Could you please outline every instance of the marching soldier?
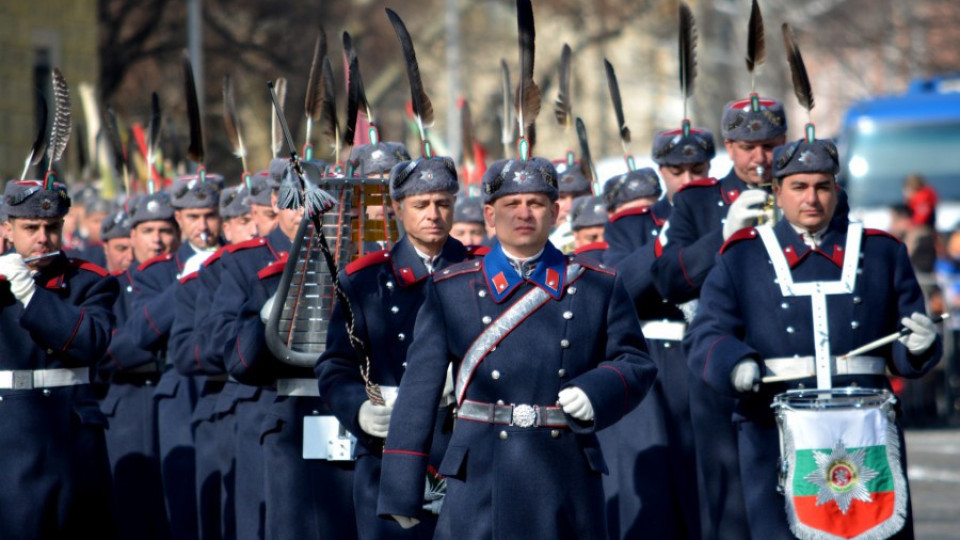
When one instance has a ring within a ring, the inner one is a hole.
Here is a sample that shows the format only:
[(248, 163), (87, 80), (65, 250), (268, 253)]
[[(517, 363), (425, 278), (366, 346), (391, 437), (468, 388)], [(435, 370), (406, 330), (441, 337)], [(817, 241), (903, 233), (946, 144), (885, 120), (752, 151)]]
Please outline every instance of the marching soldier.
[(550, 238), (551, 242), (564, 252), (572, 252), (574, 248), (571, 230), (570, 216), (573, 208), (573, 201), (579, 197), (592, 195), (592, 189), (591, 182), (584, 173), (580, 161), (575, 161), (571, 151), (567, 159), (553, 162), (558, 174), (559, 210), (556, 224)]
[(107, 270), (111, 273), (119, 274), (125, 272), (132, 264), (134, 256), (130, 238), (131, 230), (131, 222), (129, 214), (126, 210), (121, 209), (108, 214), (101, 222), (101, 239), (103, 243), (102, 247)]
[[(742, 229), (727, 240), (702, 288), (699, 311), (683, 343), (693, 371), (718, 392), (735, 397), (734, 421), (739, 440), (739, 461), (751, 538), (792, 538), (798, 521), (804, 522), (804, 510), (791, 498), (792, 490), (808, 484), (817, 506), (833, 515), (818, 522), (847, 519), (844, 537), (875, 526), (877, 537), (886, 538), (899, 530), (898, 537), (913, 538), (908, 503), (890, 504), (892, 518), (874, 503), (882, 498), (868, 481), (878, 474), (876, 461), (863, 461), (836, 440), (837, 448), (823, 448), (823, 459), (831, 470), (800, 473), (786, 487), (789, 513), (784, 510), (784, 499), (776, 495), (778, 463), (780, 440), (771, 404), (775, 396), (789, 389), (823, 388), (822, 378), (836, 386), (890, 390), (886, 369), (905, 377), (918, 377), (932, 369), (942, 353), (933, 322), (924, 315), (924, 300), (903, 244), (888, 235), (835, 215), (841, 193), (836, 190), (837, 152), (832, 142), (813, 139), (811, 123), (808, 137), (775, 149), (773, 162), (774, 192), (785, 217), (774, 225)], [(913, 332), (894, 343), (857, 357), (836, 357), (835, 353), (844, 353), (898, 329), (900, 323)], [(905, 458), (888, 464), (894, 475), (901, 473), (905, 491)], [(887, 445), (902, 444), (902, 433), (887, 440)], [(868, 505), (869, 518), (858, 512), (857, 504)], [(786, 446), (803, 443), (790, 436)], [(851, 457), (836, 462), (838, 452)], [(865, 446), (848, 439), (846, 446)], [(885, 518), (900, 525), (884, 525)]]
[(487, 237), (483, 214), (481, 198), (476, 197), (462, 196), (457, 198), (454, 208), (453, 225), (449, 235), (459, 241), (466, 246), (481, 246), (487, 241)]
[(104, 438), (106, 419), (100, 411), (89, 383), (90, 365), (105, 353), (115, 321), (110, 307), (117, 298), (117, 281), (100, 267), (78, 259), (67, 259), (61, 250), (63, 219), (71, 204), (65, 185), (53, 181), (52, 171), (44, 181), (9, 181), (3, 192), (5, 221), (2, 226), (14, 249), (0, 258), (0, 407), (2, 422), (3, 467), (0, 471), (0, 528), (5, 538), (22, 539), (48, 538), (115, 537), (108, 458)]
[[(426, 299), (417, 319), (406, 372), (402, 380), (384, 452), (379, 511), (406, 526), (416, 522), (422, 500), (429, 448), (448, 367), (452, 364), (458, 410), (453, 436), (438, 472), (446, 478), (448, 490), (437, 527), (437, 538), (604, 538), (606, 533), (600, 474), (607, 470), (594, 432), (614, 423), (642, 399), (657, 372), (646, 353), (636, 316), (618, 278), (602, 265), (562, 253), (547, 240), (558, 210), (556, 173), (551, 163), (538, 157), (525, 160), (499, 160), (484, 175), (485, 216), (496, 225), (499, 242), (482, 260), (462, 263), (439, 272), (427, 286)], [(538, 343), (538, 354), (530, 354), (533, 342)]]
[(608, 246), (604, 239), (604, 227), (607, 222), (608, 216), (606, 205), (602, 197), (598, 196), (587, 195), (575, 199), (572, 206), (570, 223), (574, 239), (574, 253), (579, 255), (583, 254), (594, 258), (597, 262), (601, 262)]

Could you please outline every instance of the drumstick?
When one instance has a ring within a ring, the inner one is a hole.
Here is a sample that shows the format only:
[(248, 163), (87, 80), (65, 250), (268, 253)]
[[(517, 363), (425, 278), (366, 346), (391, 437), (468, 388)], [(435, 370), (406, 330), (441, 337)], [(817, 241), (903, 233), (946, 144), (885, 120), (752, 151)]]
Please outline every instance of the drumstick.
[[(901, 337), (911, 334), (913, 331), (905, 327), (900, 330), (855, 349), (842, 356), (838, 357), (838, 359), (862, 355), (864, 353), (869, 352), (897, 340)], [(945, 313), (932, 319), (932, 323), (938, 323), (950, 317), (950, 313)]]

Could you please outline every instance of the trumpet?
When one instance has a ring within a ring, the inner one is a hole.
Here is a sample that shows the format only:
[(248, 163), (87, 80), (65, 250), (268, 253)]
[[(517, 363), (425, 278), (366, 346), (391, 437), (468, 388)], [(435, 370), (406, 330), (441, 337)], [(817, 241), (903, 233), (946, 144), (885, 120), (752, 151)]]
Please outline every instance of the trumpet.
[[(761, 208), (765, 214), (757, 218), (757, 224), (760, 225), (768, 224), (773, 225), (782, 217), (782, 213), (776, 203), (776, 199), (772, 192), (772, 179), (770, 182), (757, 184), (757, 189), (762, 189), (767, 192), (767, 197), (765, 202)], [(756, 174), (763, 180), (765, 169), (762, 165), (756, 167)]]

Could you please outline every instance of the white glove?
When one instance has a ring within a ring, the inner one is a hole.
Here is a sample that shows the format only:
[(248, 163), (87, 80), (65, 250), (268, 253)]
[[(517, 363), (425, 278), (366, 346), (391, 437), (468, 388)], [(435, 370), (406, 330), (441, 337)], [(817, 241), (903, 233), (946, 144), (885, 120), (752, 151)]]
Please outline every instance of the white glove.
[(914, 312), (909, 318), (905, 317), (900, 321), (904, 326), (913, 331), (909, 334), (898, 339), (912, 354), (918, 355), (926, 351), (933, 343), (936, 337), (937, 333), (935, 326), (932, 320), (922, 313)]
[(390, 517), (396, 521), (404, 529), (409, 529), (418, 524), (420, 520), (416, 518), (404, 516), (396, 515), (390, 515)]
[(262, 322), (266, 325), (272, 310), (274, 303), (276, 299), (276, 295), (274, 294), (265, 302), (260, 311), (260, 317)]
[(558, 401), (564, 412), (569, 415), (578, 420), (589, 422), (594, 419), (594, 411), (591, 402), (583, 390), (575, 386), (561, 389), (558, 395)]
[(454, 391), (454, 382), (452, 369), (453, 365), (449, 363), (445, 381), (440, 401), (440, 407), (446, 406), (455, 402)]
[(199, 270), (202, 265), (215, 251), (203, 250), (197, 252), (186, 261), (181, 273), (181, 278)]
[(32, 277), (38, 272), (30, 269), (25, 263), (21, 255), (16, 253), (0, 256), (0, 275), (3, 275), (10, 284), (11, 293), (26, 307), (30, 301), (36, 289), (36, 284)]
[(392, 406), (375, 405), (368, 398), (361, 406), (358, 413), (358, 421), (360, 426), (363, 431), (372, 436), (382, 438), (386, 438), (389, 426), (393, 408)]
[(759, 391), (759, 385), (761, 381), (759, 365), (754, 359), (745, 358), (737, 363), (734, 367), (731, 373), (731, 381), (735, 389), (740, 392), (755, 392)]
[(748, 189), (741, 193), (737, 199), (731, 204), (726, 216), (723, 226), (723, 237), (724, 241), (728, 240), (731, 236), (741, 229), (753, 225), (757, 218), (766, 213), (760, 208), (753, 208), (754, 206), (765, 203), (768, 195), (765, 191), (757, 189)]

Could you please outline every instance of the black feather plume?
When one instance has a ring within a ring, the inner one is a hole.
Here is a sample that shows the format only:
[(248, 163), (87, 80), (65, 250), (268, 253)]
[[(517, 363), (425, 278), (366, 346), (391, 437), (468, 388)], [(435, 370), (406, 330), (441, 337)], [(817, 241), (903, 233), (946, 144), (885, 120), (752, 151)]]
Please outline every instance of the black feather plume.
[(124, 149), (115, 111), (111, 105), (107, 105), (105, 109), (106, 114), (103, 120), (114, 157), (114, 164), (118, 173), (122, 174), (126, 166), (126, 154)]
[(559, 64), (558, 85), (558, 94), (556, 99), (554, 112), (558, 123), (567, 130), (572, 114), (572, 96), (570, 88), (571, 78), (571, 59), (572, 51), (568, 44), (564, 43)]
[(474, 143), (471, 111), (469, 104), (466, 100), (462, 100), (461, 108), (461, 134), (462, 162), (464, 165), (472, 168), (475, 164)]
[(232, 79), (228, 73), (224, 78), (223, 85), (223, 102), (224, 100), (223, 115), (224, 127), (235, 156), (241, 159), (244, 171), (248, 170), (246, 163), (246, 149), (242, 137), (242, 132), (240, 120), (236, 105)]
[(54, 68), (52, 78), (54, 105), (54, 118), (52, 124), (48, 149), (50, 156), (50, 167), (52, 171), (53, 163), (61, 159), (70, 137), (72, 128), (72, 122), (71, 102), (69, 88), (59, 68)]
[[(277, 113), (271, 110), (271, 147), (274, 158), (279, 158), (284, 144), (284, 135), (280, 126)], [(283, 77), (279, 77), (274, 83), (274, 89), (281, 114), (285, 107), (285, 101), (287, 90), (287, 80)]]
[(186, 104), (190, 130), (190, 142), (187, 153), (189, 159), (198, 164), (203, 164), (204, 160), (204, 146), (202, 126), (202, 120), (200, 115), (199, 102), (196, 89), (192, 64), (188, 53), (184, 50), (182, 60), (182, 64), (184, 75)]
[(148, 133), (146, 142), (147, 146), (147, 157), (148, 167), (153, 167), (155, 164), (155, 159), (159, 151), (162, 129), (162, 119), (158, 93), (152, 91), (151, 100), (151, 116), (148, 128)]
[(331, 62), (328, 57), (324, 57), (322, 65), (322, 86), (321, 107), (322, 111), (321, 115), (322, 127), (325, 134), (339, 142), (340, 129), (338, 121), (336, 102), (335, 83)]
[(528, 127), (534, 123), (540, 111), (541, 101), (541, 92), (534, 79), (535, 39), (535, 29), (532, 5), (530, 0), (517, 0), (517, 15), (519, 42), (520, 72), (520, 78), (517, 89), (516, 102), (518, 124), (520, 131), (520, 137), (523, 138)]
[(679, 5), (679, 58), (680, 88), (684, 103), (684, 119), (687, 119), (687, 99), (693, 96), (695, 79), (697, 74), (697, 67), (696, 52), (698, 35), (694, 16), (692, 10), (685, 2), (681, 1)]
[(351, 35), (345, 30), (342, 34), (342, 46), (346, 57), (348, 62), (355, 58), (356, 54)]
[(313, 53), (312, 61), (307, 83), (305, 102), (305, 115), (307, 120), (306, 137), (306, 142), (310, 144), (312, 123), (320, 120), (321, 114), (321, 107), (323, 92), (321, 85), (321, 62), (326, 56), (326, 37), (322, 26), (319, 30)]
[(748, 37), (746, 63), (748, 71), (751, 74), (752, 86), (755, 86), (754, 82), (755, 78), (755, 69), (764, 63), (766, 58), (766, 49), (764, 25), (761, 11), (757, 0), (752, 0), (751, 12), (748, 25)]
[(510, 73), (507, 61), (501, 58), (501, 142), (504, 146), (505, 150), (505, 157), (510, 156), (509, 148), (512, 144), (514, 140), (514, 110), (512, 96), (512, 87), (510, 79)]
[(586, 131), (584, 123), (580, 117), (576, 117), (576, 127), (580, 150), (580, 165), (582, 174), (592, 182), (596, 181), (596, 175), (594, 172), (594, 166), (591, 155)]
[(367, 116), (367, 120), (372, 126), (376, 123), (366, 96), (361, 73), (360, 74), (358, 57), (352, 46), (352, 42), (348, 33), (344, 32), (344, 47), (346, 56), (349, 60), (348, 73), (347, 125), (345, 127), (345, 141), (348, 146), (353, 146), (355, 138), (356, 126), (360, 111), (363, 110)]
[(400, 17), (388, 7), (386, 12), (394, 28), (401, 45), (406, 65), (407, 73), (411, 89), (411, 95), (413, 112), (420, 132), (421, 139), (426, 140), (425, 128), (431, 126), (434, 120), (434, 114), (431, 102), (424, 89), (411, 37)]
[(46, 130), (48, 111), (46, 100), (42, 93), (38, 93), (39, 101), (40, 122), (38, 124), (38, 132), (25, 162), (23, 171), (20, 177), (22, 181), (28, 172), (30, 167), (38, 165), (45, 155), (46, 143)]
[(630, 129), (626, 126), (619, 86), (613, 66), (607, 59), (604, 59), (604, 64), (608, 86), (613, 106), (617, 121), (620, 138), (626, 152), (626, 146), (631, 140)]
[(812, 90), (812, 86), (807, 73), (800, 50), (796, 42), (792, 31), (787, 23), (783, 23), (782, 30), (785, 47), (790, 68), (795, 95), (796, 95), (801, 106), (805, 108), (809, 113), (814, 106), (814, 98)]

